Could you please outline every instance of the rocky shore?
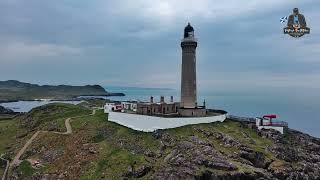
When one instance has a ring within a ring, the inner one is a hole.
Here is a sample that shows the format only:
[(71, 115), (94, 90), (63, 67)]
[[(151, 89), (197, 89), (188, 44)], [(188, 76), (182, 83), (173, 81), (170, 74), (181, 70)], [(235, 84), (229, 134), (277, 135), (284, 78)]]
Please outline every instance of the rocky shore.
[(6, 108), (2, 106), (0, 106), (0, 114), (14, 114), (14, 111), (10, 109)]

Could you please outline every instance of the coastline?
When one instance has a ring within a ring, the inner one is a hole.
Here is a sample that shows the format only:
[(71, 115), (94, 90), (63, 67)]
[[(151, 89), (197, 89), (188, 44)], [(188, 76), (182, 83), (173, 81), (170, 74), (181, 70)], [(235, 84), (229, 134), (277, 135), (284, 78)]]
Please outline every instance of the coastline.
[(93, 96), (97, 97), (99, 96), (104, 97), (119, 96), (117, 97), (127, 96), (123, 93), (106, 93), (108, 94), (89, 95), (91, 94), (81, 95), (76, 97), (68, 98), (46, 98), (30, 99), (26, 99), (24, 98), (11, 100), (5, 99), (7, 100), (1, 100), (0, 98), (0, 104), (3, 103), (7, 103), (23, 101), (79, 101), (87, 99), (88, 98), (83, 98), (87, 96), (88, 97)]

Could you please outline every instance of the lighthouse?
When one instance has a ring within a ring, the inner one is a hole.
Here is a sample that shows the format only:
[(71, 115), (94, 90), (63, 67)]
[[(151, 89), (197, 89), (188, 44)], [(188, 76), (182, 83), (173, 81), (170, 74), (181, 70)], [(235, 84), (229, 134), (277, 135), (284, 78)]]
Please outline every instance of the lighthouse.
[(182, 58), (181, 81), (181, 96), (180, 109), (179, 113), (183, 116), (202, 116), (206, 114), (205, 106), (197, 106), (197, 90), (196, 67), (196, 50), (198, 42), (194, 34), (194, 28), (188, 23), (184, 30), (184, 34), (183, 38), (181, 42), (182, 54)]
[(194, 36), (194, 30), (192, 26), (188, 23), (184, 30), (184, 37), (181, 42), (182, 54), (182, 61), (181, 82), (181, 102), (180, 106), (183, 108), (196, 108), (197, 104), (197, 98), (196, 65), (196, 55), (197, 41)]

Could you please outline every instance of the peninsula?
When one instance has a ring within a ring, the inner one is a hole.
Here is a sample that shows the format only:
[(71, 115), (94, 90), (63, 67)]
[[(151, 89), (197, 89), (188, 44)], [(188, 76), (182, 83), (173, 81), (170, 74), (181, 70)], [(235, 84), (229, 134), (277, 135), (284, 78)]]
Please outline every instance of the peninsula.
[(14, 80), (10, 80), (6, 81), (0, 81), (0, 102), (6, 102), (24, 100), (46, 99), (57, 100), (69, 100), (74, 99), (80, 96), (124, 96), (124, 93), (113, 93), (107, 92), (104, 88), (99, 85), (72, 86), (68, 85), (60, 85), (56, 86), (50, 85), (40, 85), (27, 83)]
[(50, 104), (35, 108), (30, 112), (5, 120), (0, 120), (0, 156), (1, 164), (0, 175), (9, 179), (219, 179), (223, 180), (231, 179), (320, 179), (320, 139), (308, 135), (294, 130), (289, 129), (285, 135), (273, 130), (258, 130), (251, 124), (239, 122), (227, 119), (223, 122), (189, 125), (177, 128), (161, 130), (147, 133), (133, 130), (115, 123), (108, 120), (103, 111), (93, 107), (100, 107), (104, 104), (103, 100), (95, 101), (90, 100), (77, 105), (65, 104)]

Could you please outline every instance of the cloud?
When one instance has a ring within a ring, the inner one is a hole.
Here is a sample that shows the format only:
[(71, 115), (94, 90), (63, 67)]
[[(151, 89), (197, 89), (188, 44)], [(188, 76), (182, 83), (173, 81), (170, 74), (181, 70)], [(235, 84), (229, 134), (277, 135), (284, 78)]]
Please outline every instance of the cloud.
[[(240, 16), (244, 16), (255, 13), (262, 13), (281, 8), (290, 4), (297, 4), (302, 2), (294, 2), (291, 0), (282, 0), (284, 1), (273, 0), (263, 1), (249, 0), (245, 2), (236, 0), (221, 1), (209, 0), (156, 0), (151, 1), (147, 0), (138, 0), (134, 1), (128, 0), (122, 0), (114, 2), (107, 2), (104, 7), (108, 7), (108, 13), (119, 16), (126, 16), (131, 18), (129, 19), (142, 19), (145, 21), (157, 23), (160, 26), (164, 24), (171, 25), (182, 20), (203, 19), (212, 21), (225, 20), (225, 18), (236, 18)], [(306, 0), (302, 3), (308, 3), (315, 0)]]
[[(199, 43), (197, 58), (200, 87), (210, 86), (214, 87), (216, 82), (222, 86), (236, 87), (245, 84), (249, 87), (257, 81), (265, 82), (279, 86), (285, 84), (293, 84), (295, 78), (305, 81), (309, 78), (316, 82), (316, 77), (319, 73), (319, 38), (320, 30), (318, 26), (319, 13), (311, 9), (319, 4), (316, 0), (293, 1), (289, 0), (280, 1), (276, 0), (263, 1), (251, 0), (244, 2), (237, 0), (218, 1), (214, 0), (159, 0), (79, 1), (74, 0), (50, 1), (30, 0), (26, 2), (19, 0), (0, 1), (0, 61), (7, 64), (1, 64), (0, 77), (18, 77), (26, 78), (25, 74), (29, 74), (29, 79), (39, 79), (38, 74), (32, 75), (33, 69), (45, 69), (47, 76), (43, 78), (58, 82), (64, 80), (67, 75), (69, 83), (82, 81), (101, 82), (105, 84), (173, 87), (179, 86), (180, 70), (178, 66), (181, 62), (181, 53), (179, 43), (184, 27), (189, 20), (194, 25)], [(310, 25), (312, 33), (298, 40), (282, 34), (282, 26), (279, 22), (279, 18), (290, 13), (293, 7), (299, 7)], [(70, 67), (76, 69), (70, 75)], [(247, 71), (251, 74), (241, 75)], [(57, 60), (65, 63), (56, 63)], [(85, 76), (82, 71), (88, 72)], [(316, 86), (310, 83), (311, 87)]]
[(37, 44), (33, 43), (17, 42), (10, 42), (7, 44), (1, 44), (0, 47), (1, 61), (20, 61), (31, 60), (37, 58), (41, 58), (45, 60), (46, 58), (51, 57), (57, 57), (62, 56), (67, 55), (78, 55), (82, 53), (82, 50), (79, 48), (72, 47), (65, 45), (60, 45), (43, 43)]

